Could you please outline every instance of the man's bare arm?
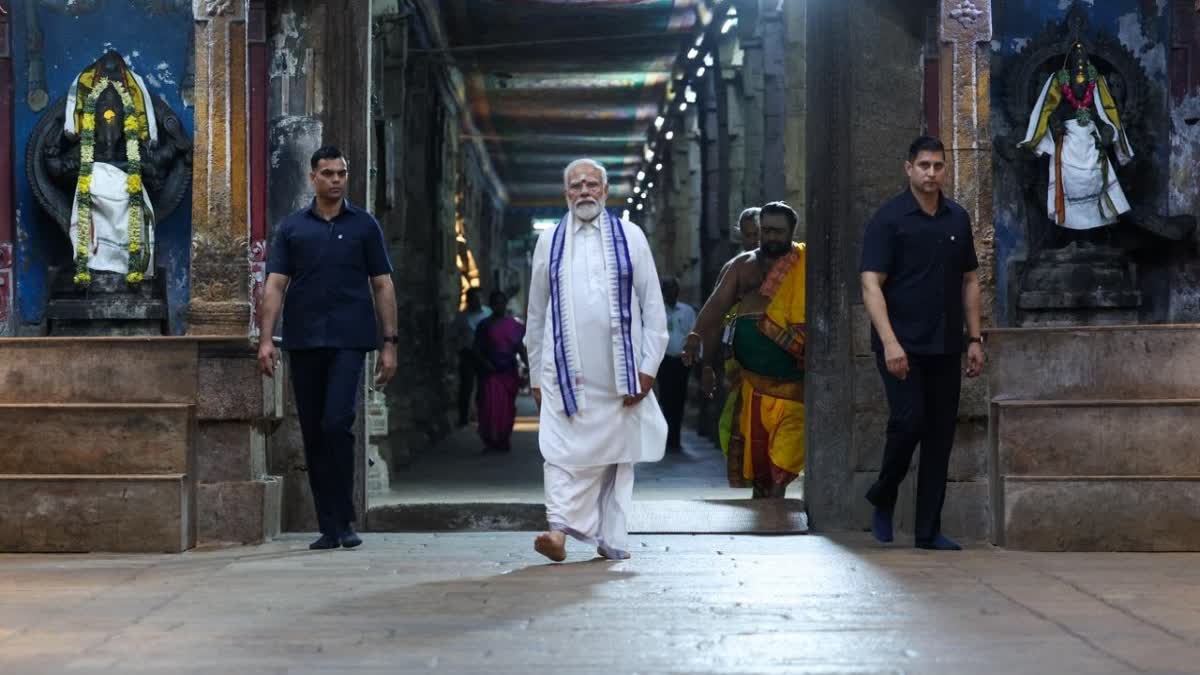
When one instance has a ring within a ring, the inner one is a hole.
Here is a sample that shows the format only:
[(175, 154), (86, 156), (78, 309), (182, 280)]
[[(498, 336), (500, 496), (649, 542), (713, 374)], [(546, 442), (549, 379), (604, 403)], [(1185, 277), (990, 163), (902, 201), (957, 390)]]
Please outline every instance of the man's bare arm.
[(886, 273), (867, 271), (861, 274), (862, 294), (867, 311), (883, 346), (886, 366), (892, 375), (902, 380), (906, 378), (908, 371), (907, 357), (895, 334), (887, 313), (886, 301), (882, 289), (887, 277)]
[[(714, 367), (719, 366), (719, 331), (723, 318), (738, 300), (738, 282), (741, 266), (735, 261), (720, 279), (717, 286), (703, 306), (695, 322), (693, 333), (700, 336), (704, 355), (708, 363)], [(685, 341), (685, 362), (691, 363), (696, 359), (694, 338)]]
[[(394, 285), (390, 274), (381, 274), (370, 278), (373, 291), (375, 308), (377, 319), (384, 336), (393, 336), (397, 334), (397, 309)], [(376, 363), (375, 382), (377, 386), (386, 386), (394, 376), (397, 366), (397, 345), (393, 342), (384, 342)]]
[(373, 289), (374, 301), (377, 317), (384, 336), (395, 335), (397, 331), (397, 309), (394, 285), (390, 274), (382, 274), (371, 277), (370, 281)]
[(887, 311), (886, 301), (881, 289), (888, 276), (884, 273), (867, 271), (861, 273), (861, 284), (863, 299), (870, 319), (883, 344), (897, 342)]
[(962, 289), (966, 323), (969, 336), (979, 336), (981, 332), (981, 293), (978, 275), (976, 271), (971, 271), (963, 275), (963, 285)]
[(264, 284), (261, 304), (259, 308), (260, 320), (260, 339), (258, 359), (261, 373), (269, 377), (273, 377), (277, 355), (274, 343), (274, 328), (280, 314), (286, 289), (290, 281), (290, 277), (276, 273), (271, 273)]

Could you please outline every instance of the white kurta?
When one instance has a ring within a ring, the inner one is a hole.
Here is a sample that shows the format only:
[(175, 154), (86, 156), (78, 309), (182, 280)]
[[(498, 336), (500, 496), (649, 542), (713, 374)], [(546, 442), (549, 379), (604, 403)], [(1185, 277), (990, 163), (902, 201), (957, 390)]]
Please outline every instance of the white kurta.
[[(542, 232), (534, 253), (530, 286), (526, 342), (530, 359), (530, 386), (542, 389), (539, 442), (545, 461), (558, 466), (579, 468), (661, 460), (665, 451), (667, 423), (652, 391), (638, 404), (626, 408), (617, 388), (613, 344), (615, 335), (610, 313), (608, 264), (598, 223), (578, 224), (567, 218), (562, 226), (576, 228), (570, 260), (564, 260), (572, 277), (570, 286), (584, 404), (574, 416), (567, 416), (562, 405), (554, 357), (554, 334), (550, 315), (549, 262), (553, 228)], [(656, 375), (668, 342), (665, 309), (653, 258), (643, 231), (631, 223), (624, 223), (633, 271), (632, 330), (636, 371), (652, 376)]]
[[(568, 416), (554, 356), (556, 346), (550, 295), (550, 251), (555, 229), (544, 231), (534, 252), (526, 340), (530, 362), (531, 385), (543, 392), (538, 442), (545, 461), (544, 478), (547, 518), (550, 528), (597, 546), (599, 553), (612, 560), (629, 558), (626, 521), (633, 495), (634, 463), (661, 460), (666, 446), (667, 424), (652, 390), (640, 403), (626, 408), (617, 380), (625, 364), (617, 362), (614, 344), (623, 339), (619, 321), (613, 321), (610, 265), (600, 227), (610, 227), (601, 217), (592, 223), (575, 223), (569, 218), (557, 227), (574, 227), (571, 245), (566, 246), (564, 297), (560, 309), (574, 324), (563, 331), (578, 372), (573, 375), (580, 409)], [(653, 258), (643, 232), (631, 223), (623, 223), (632, 269), (631, 320), (630, 329), (633, 359), (637, 372), (655, 376), (668, 343), (665, 309)]]

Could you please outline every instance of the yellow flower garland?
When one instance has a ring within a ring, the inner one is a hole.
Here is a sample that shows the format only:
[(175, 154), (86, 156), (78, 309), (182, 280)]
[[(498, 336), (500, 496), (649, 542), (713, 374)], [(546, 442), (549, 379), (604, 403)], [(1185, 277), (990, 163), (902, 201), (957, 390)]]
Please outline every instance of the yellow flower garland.
[[(97, 81), (85, 100), (80, 153), (80, 173), (77, 185), (77, 212), (76, 271), (74, 282), (78, 285), (88, 285), (92, 279), (88, 266), (89, 248), (92, 230), (92, 210), (91, 177), (94, 161), (95, 123), (95, 106), (100, 95), (111, 85), (119, 96), (125, 113), (123, 132), (126, 138), (126, 154), (130, 169), (126, 187), (131, 199), (128, 220), (128, 234), (129, 270), (126, 277), (129, 283), (136, 284), (143, 282), (147, 258), (141, 255), (143, 229), (145, 225), (143, 208), (140, 146), (138, 140), (145, 123), (136, 112), (132, 97), (123, 83), (102, 78)], [(105, 112), (105, 119), (110, 121), (116, 115), (110, 110)]]

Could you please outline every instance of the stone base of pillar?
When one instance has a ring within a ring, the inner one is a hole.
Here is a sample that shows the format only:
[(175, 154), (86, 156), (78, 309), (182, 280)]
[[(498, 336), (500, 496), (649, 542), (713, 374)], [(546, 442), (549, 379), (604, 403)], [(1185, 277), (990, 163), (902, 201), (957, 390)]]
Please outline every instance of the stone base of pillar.
[(251, 307), (249, 302), (235, 301), (224, 301), (218, 302), (193, 300), (189, 306), (188, 335), (205, 336), (224, 336), (235, 337), (250, 335)]
[(247, 338), (225, 341), (204, 341), (199, 351), (197, 406), (197, 440), (196, 457), (198, 538), (201, 544), (255, 544), (275, 536), (281, 529), (283, 483), (279, 477), (269, 475), (266, 458), (266, 438), (279, 424), (280, 396), (279, 382), (262, 378), (258, 371), (255, 347)]
[(240, 545), (258, 544), (271, 539), (279, 534), (281, 523), (283, 484), (278, 477), (266, 476), (258, 480), (205, 483), (199, 483), (197, 489), (197, 537), (199, 545), (235, 544)]

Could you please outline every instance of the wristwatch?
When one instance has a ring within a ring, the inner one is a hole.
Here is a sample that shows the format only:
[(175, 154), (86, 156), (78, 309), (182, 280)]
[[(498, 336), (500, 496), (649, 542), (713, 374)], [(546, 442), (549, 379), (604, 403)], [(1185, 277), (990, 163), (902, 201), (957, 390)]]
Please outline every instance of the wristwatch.
[(984, 340), (982, 336), (968, 336), (968, 343), (977, 343), (982, 346), (984, 344)]
[(400, 340), (399, 335), (388, 335), (390, 336), (385, 336), (381, 339), (385, 343), (389, 343), (398, 344)]

